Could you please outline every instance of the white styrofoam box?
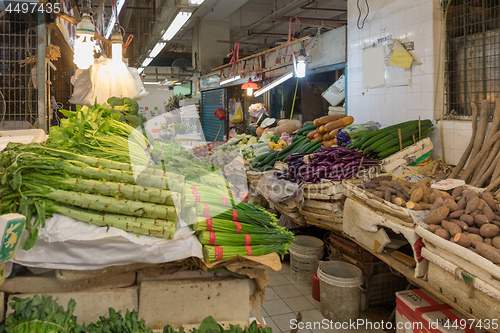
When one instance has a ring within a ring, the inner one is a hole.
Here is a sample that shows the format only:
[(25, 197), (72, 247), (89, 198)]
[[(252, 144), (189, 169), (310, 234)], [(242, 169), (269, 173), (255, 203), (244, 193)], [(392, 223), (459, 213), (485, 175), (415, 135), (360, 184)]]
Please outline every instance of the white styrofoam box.
[(342, 102), (345, 98), (345, 76), (341, 74), (341, 77), (334, 83), (324, 92), (323, 91), (322, 95), (332, 106), (336, 106)]
[(0, 131), (0, 152), (6, 147), (9, 142), (23, 143), (26, 144), (36, 142), (44, 142), (47, 138), (46, 133), (41, 129), (30, 129), (26, 130), (18, 130), (4, 131)]

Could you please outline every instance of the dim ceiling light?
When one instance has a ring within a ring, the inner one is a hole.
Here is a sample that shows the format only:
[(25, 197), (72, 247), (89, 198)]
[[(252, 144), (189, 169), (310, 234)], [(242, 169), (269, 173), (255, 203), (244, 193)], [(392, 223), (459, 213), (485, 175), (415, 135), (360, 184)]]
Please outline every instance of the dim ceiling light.
[(192, 14), (193, 13), (187, 12), (179, 12), (166, 31), (162, 37), (162, 40), (168, 41), (172, 39), (188, 20)]
[(76, 30), (76, 36), (74, 50), (74, 62), (76, 66), (80, 69), (87, 69), (93, 64), (94, 60), (94, 51), (95, 41), (94, 43), (95, 28), (93, 24), (90, 19), (90, 13), (83, 12), (81, 21), (78, 24)]
[(245, 89), (247, 90), (247, 94), (248, 96), (252, 96), (253, 92), (254, 89), (258, 89), (259, 87), (257, 84), (257, 83), (251, 81), (251, 79), (249, 79), (248, 82), (244, 83), (241, 87), (241, 89)]
[(273, 88), (291, 78), (295, 75), (294, 74), (293, 72), (290, 72), (280, 77), (271, 83), (265, 86), (258, 90), (254, 93), (254, 96), (257, 97), (268, 91)]

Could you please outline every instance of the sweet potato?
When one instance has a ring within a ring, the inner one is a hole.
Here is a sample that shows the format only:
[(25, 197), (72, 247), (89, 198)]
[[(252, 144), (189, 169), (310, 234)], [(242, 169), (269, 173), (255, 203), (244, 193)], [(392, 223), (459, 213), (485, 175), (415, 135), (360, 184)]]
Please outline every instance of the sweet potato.
[(484, 241), (483, 242), (488, 245), (492, 245), (492, 238), (484, 238)]
[(496, 264), (500, 264), (500, 252), (494, 247), (493, 246), (482, 243), (475, 243), (475, 247), (477, 252), (484, 257), (489, 260)]
[(457, 224), (444, 220), (442, 221), (441, 222), (441, 226), (450, 233), (451, 236), (455, 236), (457, 233), (461, 233), (462, 231), (462, 230)]
[(469, 226), (463, 221), (455, 219), (451, 219), (450, 222), (457, 224), (461, 229), (465, 231), (467, 230)]
[(482, 199), (480, 197), (479, 202), (479, 203), (476, 209), (480, 210), (484, 209), (483, 208), (486, 204), (486, 202)]
[(474, 217), (474, 221), (475, 223), (478, 227), (482, 227), (484, 225), (488, 224), (490, 222), (487, 218), (486, 216), (482, 215), (479, 214)]
[(483, 208), (481, 213), (487, 217), (489, 221), (493, 221), (495, 217), (495, 215), (493, 211), (487, 203)]
[(460, 200), (457, 203), (457, 209), (460, 210), (465, 210), (466, 206), (466, 197), (462, 196)]
[(461, 216), (465, 214), (465, 210), (457, 210), (453, 211), (453, 212), (449, 214), (449, 217), (455, 219), (459, 219)]
[(428, 186), (423, 186), (423, 196), (421, 201), (424, 203), (430, 203), (429, 199), (431, 194), (431, 188)]
[(396, 183), (392, 182), (394, 181), (380, 180), (379, 182), (380, 186), (385, 186), (393, 188), (395, 188)]
[(449, 240), (450, 238), (450, 233), (446, 230), (442, 228), (438, 228), (440, 229), (435, 230), (434, 234), (446, 240)]
[(475, 196), (468, 201), (466, 206), (465, 211), (467, 214), (471, 213), (476, 210), (479, 204), (479, 197)]
[(464, 188), (463, 184), (462, 186), (459, 186), (453, 189), (452, 194), (451, 194), (453, 198), (456, 198), (462, 194)]
[(489, 192), (482, 192), (480, 196), (488, 205), (494, 212), (497, 208), (496, 207), (495, 201), (493, 195)]
[(427, 229), (429, 231), (433, 233), (438, 229), (439, 229), (443, 228), (438, 224), (432, 224), (428, 226)]
[(423, 187), (418, 187), (412, 192), (410, 198), (412, 202), (417, 203), (421, 201), (423, 197), (424, 193), (424, 191)]
[(443, 195), (440, 191), (434, 190), (433, 190), (430, 195), (429, 198), (429, 203), (433, 204), (438, 198), (440, 198), (444, 200)]
[(475, 227), (469, 227), (467, 231), (467, 232), (472, 233), (478, 235), (480, 235), (480, 229)]
[(474, 218), (471, 216), (467, 214), (462, 214), (459, 219), (462, 221), (463, 221), (469, 226), (475, 225), (474, 224)]
[(424, 203), (415, 203), (411, 201), (409, 201), (406, 203), (406, 207), (413, 210), (431, 210), (432, 206), (431, 208), (432, 205)]
[(458, 206), (456, 202), (451, 198), (444, 200), (443, 205), (448, 207), (450, 212), (453, 212), (457, 210), (458, 208)]
[(416, 182), (414, 186), (416, 187), (423, 186), (428, 186), (432, 180), (430, 177), (425, 177), (423, 178), (422, 178)]
[(492, 239), (492, 244), (495, 248), (500, 249), (500, 236), (497, 236)]
[(427, 224), (437, 224), (439, 223), (447, 217), (449, 213), (449, 208), (445, 206), (443, 206), (431, 211), (428, 216), (426, 220)]
[(475, 216), (476, 216), (482, 213), (482, 211), (478, 210), (476, 210), (471, 213), (470, 214), (471, 216), (475, 218)]
[(392, 194), (396, 194), (397, 191), (394, 188), (385, 186), (380, 186), (375, 189), (381, 191), (386, 191), (386, 190), (390, 192)]
[(480, 227), (480, 235), (483, 237), (491, 238), (495, 237), (499, 234), (500, 230), (500, 228), (497, 226), (493, 224), (485, 224)]
[(410, 200), (410, 196), (409, 196), (403, 192), (398, 190), (396, 190), (396, 196), (405, 200), (405, 202), (408, 200)]
[(467, 235), (470, 240), (471, 240), (472, 244), (474, 244), (474, 242), (483, 242), (483, 238), (479, 235), (478, 234), (468, 233)]
[(389, 201), (387, 202), (391, 202), (392, 198), (390, 191), (386, 189), (385, 191), (384, 189), (384, 200)]
[(438, 198), (434, 198), (434, 202), (432, 204), (431, 209), (434, 210), (442, 206), (444, 202), (443, 198), (441, 197), (436, 197)]
[(463, 190), (462, 196), (465, 197), (467, 202), (473, 198), (479, 196), (479, 193), (475, 191), (471, 190), (465, 190), (464, 192)]
[(453, 241), (457, 244), (467, 248), (467, 247), (471, 246), (472, 242), (468, 235), (462, 233), (458, 233), (454, 236)]

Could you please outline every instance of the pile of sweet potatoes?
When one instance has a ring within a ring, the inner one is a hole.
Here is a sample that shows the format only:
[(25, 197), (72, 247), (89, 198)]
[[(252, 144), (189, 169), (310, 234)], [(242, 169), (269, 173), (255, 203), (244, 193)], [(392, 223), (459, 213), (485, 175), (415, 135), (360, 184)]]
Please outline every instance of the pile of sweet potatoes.
[(431, 211), (426, 219), (428, 225), (428, 230), (432, 232), (438, 236), (467, 248), (481, 255), (496, 264), (500, 264), (500, 212), (497, 207), (492, 194), (488, 192), (480, 193), (472, 190), (468, 190), (461, 186), (454, 189), (451, 193), (435, 190), (431, 192), (430, 202), (432, 206)]

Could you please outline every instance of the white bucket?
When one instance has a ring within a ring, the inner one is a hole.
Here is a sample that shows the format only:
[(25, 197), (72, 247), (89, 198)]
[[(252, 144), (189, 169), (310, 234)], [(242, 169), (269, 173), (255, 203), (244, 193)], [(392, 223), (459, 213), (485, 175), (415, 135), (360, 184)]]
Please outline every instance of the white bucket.
[(312, 275), (316, 272), (319, 261), (323, 256), (323, 250), (324, 246), (323, 241), (317, 238), (309, 236), (295, 236), (296, 240), (290, 245), (290, 272), (292, 280), (303, 285), (312, 285)]
[(360, 303), (363, 279), (362, 271), (357, 267), (348, 263), (336, 261), (323, 262), (318, 266), (317, 274), (320, 280), (320, 294), (321, 310), (324, 317), (337, 322), (344, 322), (358, 319), (359, 313)]

